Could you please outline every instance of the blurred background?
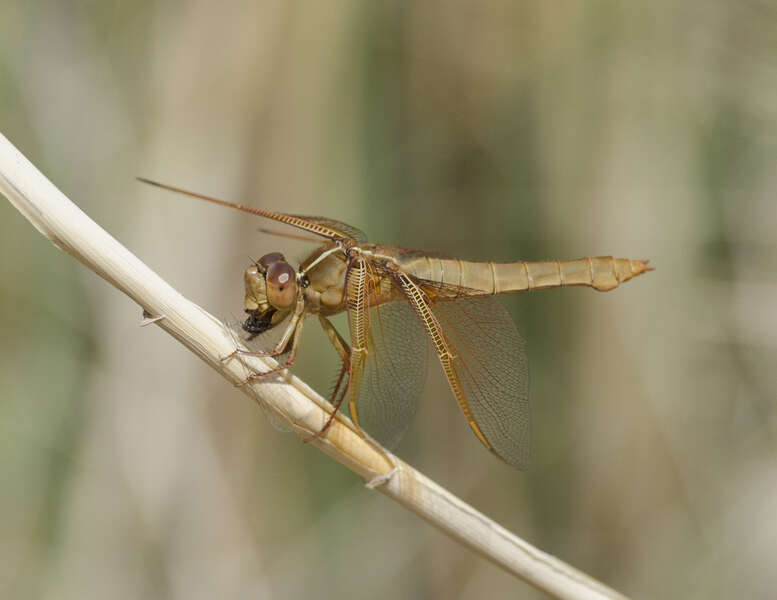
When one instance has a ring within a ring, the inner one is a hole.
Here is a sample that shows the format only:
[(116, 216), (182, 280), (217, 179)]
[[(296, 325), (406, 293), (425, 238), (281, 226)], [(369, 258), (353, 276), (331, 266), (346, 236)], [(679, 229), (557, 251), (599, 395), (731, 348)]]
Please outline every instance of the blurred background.
[[(262, 221), (141, 185), (137, 174), (253, 206), (338, 218), (364, 229), (373, 241), (434, 250), (470, 259), (529, 260), (605, 255), (650, 259), (657, 270), (605, 295), (586, 289), (555, 290), (505, 298), (530, 352), (534, 444), (531, 470), (517, 473), (483, 450), (460, 415), (435, 362), (417, 419), (397, 452), (400, 456), (512, 531), (628, 595), (664, 598), (772, 598), (777, 584), (777, 368), (777, 4), (768, 1), (612, 2), (473, 1), (404, 3), (353, 2), (39, 1), (4, 0), (0, 5), (0, 130), (68, 196), (180, 291), (222, 319), (242, 316), (242, 272), (252, 258), (277, 249), (300, 259), (308, 246), (259, 233)], [(139, 327), (140, 308), (45, 240), (4, 200), (0, 210), (0, 596), (6, 598), (406, 598), (539, 597), (532, 590), (362, 485), (361, 480), (291, 434), (276, 431), (257, 407), (159, 329)], [(336, 356), (314, 322), (307, 329), (296, 373), (324, 394), (335, 376)]]

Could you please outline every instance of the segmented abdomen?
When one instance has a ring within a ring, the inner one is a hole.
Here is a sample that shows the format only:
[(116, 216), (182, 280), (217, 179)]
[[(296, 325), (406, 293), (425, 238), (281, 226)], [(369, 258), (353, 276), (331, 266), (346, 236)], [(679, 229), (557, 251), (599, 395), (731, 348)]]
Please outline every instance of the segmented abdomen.
[(400, 259), (403, 268), (420, 279), (442, 283), (440, 295), (456, 295), (455, 288), (463, 288), (462, 293), (467, 294), (466, 290), (474, 290), (487, 295), (506, 293), (517, 293), (530, 290), (569, 286), (589, 286), (601, 291), (607, 291), (648, 270), (647, 261), (608, 257), (587, 257), (573, 260), (532, 262), (522, 261), (506, 263), (492, 262), (476, 262), (419, 255)]

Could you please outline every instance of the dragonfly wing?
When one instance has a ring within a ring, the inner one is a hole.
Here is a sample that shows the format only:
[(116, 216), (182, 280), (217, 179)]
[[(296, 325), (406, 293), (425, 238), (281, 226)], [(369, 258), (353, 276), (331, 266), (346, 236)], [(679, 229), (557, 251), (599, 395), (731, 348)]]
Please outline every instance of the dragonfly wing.
[(423, 390), (427, 373), (428, 347), (425, 331), (407, 302), (397, 301), (372, 307), (369, 312), (369, 327), (368, 354), (363, 385), (358, 402), (358, 417), (363, 429), (387, 447), (394, 448), (400, 441), (416, 411), (418, 399)]
[[(339, 238), (353, 238), (359, 241), (366, 241), (364, 234), (359, 230), (339, 221), (318, 217), (306, 217), (286, 214), (247, 206), (201, 194), (144, 178), (138, 177), (137, 179), (145, 183), (174, 192), (203, 200), (250, 214), (260, 216), (286, 224), (332, 240)], [(363, 240), (355, 236), (362, 236)]]
[(290, 217), (302, 220), (325, 227), (330, 230), (340, 233), (342, 238), (352, 238), (359, 242), (367, 242), (367, 236), (359, 229), (343, 222), (336, 220), (318, 216), (288, 215)]
[(454, 356), (453, 365), (474, 419), (493, 452), (509, 464), (520, 469), (527, 469), (530, 456), (530, 416), (528, 398), (528, 366), (524, 343), (505, 307), (493, 296), (432, 302), (431, 307), (443, 330), (449, 350)]

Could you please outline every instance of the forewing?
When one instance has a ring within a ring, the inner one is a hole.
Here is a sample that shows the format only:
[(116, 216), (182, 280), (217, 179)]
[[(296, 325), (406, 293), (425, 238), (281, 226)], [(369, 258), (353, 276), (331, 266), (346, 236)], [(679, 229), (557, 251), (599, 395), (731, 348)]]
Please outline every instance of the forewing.
[(427, 371), (428, 347), (425, 333), (413, 310), (406, 301), (396, 301), (371, 308), (369, 312), (369, 350), (362, 390), (358, 402), (358, 417), (363, 429), (387, 447), (394, 448), (399, 443), (416, 411), (418, 399), (423, 390)]
[(530, 457), (530, 416), (528, 400), (528, 366), (524, 343), (505, 307), (493, 296), (433, 302), (431, 306), (444, 332), (449, 350), (454, 356), (453, 364), (474, 419), (493, 451), (506, 462), (519, 469), (527, 468)]
[(144, 178), (138, 177), (137, 179), (143, 182), (157, 187), (203, 200), (250, 214), (260, 216), (286, 224), (332, 240), (339, 238), (347, 238), (352, 237), (360, 241), (366, 241), (364, 234), (359, 230), (339, 221), (318, 217), (309, 217), (285, 214), (258, 208), (250, 207), (208, 196)]
[(288, 215), (291, 217), (303, 220), (323, 226), (329, 229), (340, 233), (343, 238), (352, 238), (359, 242), (367, 242), (366, 234), (357, 228), (343, 222), (336, 220), (318, 216)]

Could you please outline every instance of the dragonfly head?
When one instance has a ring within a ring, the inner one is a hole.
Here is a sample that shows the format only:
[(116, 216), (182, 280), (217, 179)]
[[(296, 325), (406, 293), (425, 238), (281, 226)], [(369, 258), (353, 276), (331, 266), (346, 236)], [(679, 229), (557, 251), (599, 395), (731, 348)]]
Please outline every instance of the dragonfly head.
[(244, 307), (248, 317), (242, 326), (245, 331), (254, 335), (262, 333), (283, 321), (295, 305), (298, 293), (297, 276), (296, 272), (290, 264), (286, 262), (282, 254), (276, 252), (265, 255), (245, 271), (245, 296)]

